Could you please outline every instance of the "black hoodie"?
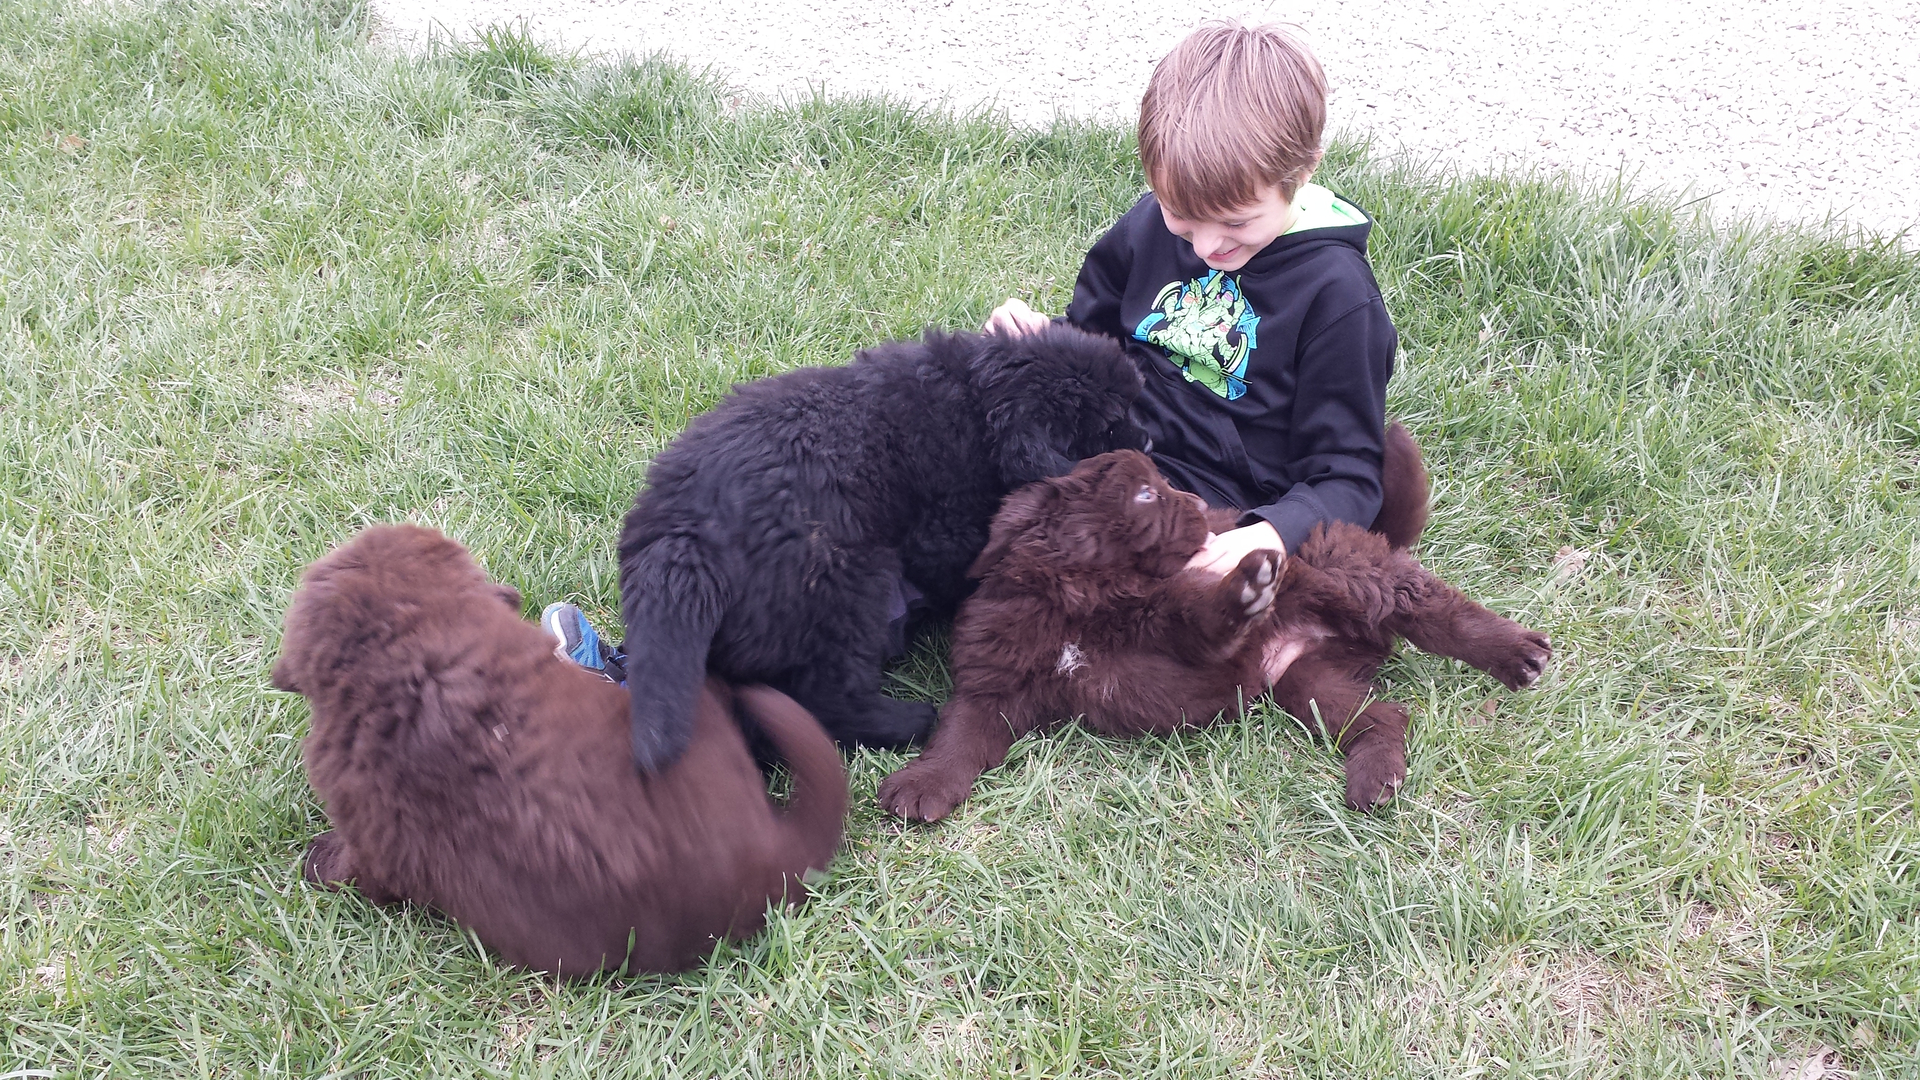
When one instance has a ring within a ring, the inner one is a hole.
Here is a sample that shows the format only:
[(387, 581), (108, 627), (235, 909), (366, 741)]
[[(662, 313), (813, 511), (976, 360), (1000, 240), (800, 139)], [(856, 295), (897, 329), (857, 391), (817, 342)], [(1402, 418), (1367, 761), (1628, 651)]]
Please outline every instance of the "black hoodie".
[(1298, 549), (1316, 523), (1337, 519), (1369, 527), (1380, 507), (1386, 388), (1398, 340), (1364, 253), (1371, 222), (1358, 208), (1311, 184), (1295, 198), (1302, 212), (1294, 227), (1259, 251), (1239, 271), (1214, 271), (1165, 226), (1157, 199), (1149, 192), (1092, 247), (1079, 274), (1066, 318), (1077, 326), (1121, 339), (1140, 367), (1146, 384), (1135, 417), (1152, 436), (1154, 461), (1172, 482), (1216, 505), (1246, 510), (1239, 524), (1270, 521), (1290, 551)]

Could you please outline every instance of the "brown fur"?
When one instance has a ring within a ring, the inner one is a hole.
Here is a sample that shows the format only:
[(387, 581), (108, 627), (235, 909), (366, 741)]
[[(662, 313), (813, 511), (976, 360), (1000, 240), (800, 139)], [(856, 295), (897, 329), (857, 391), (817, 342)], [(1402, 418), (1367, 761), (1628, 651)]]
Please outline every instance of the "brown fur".
[(518, 591), (489, 581), (462, 546), (427, 528), (378, 525), (311, 565), (289, 609), (274, 685), (308, 697), (314, 718), (304, 749), (309, 777), (335, 828), (312, 841), (304, 870), (309, 881), (333, 887), (349, 881), (376, 904), (407, 900), (435, 907), (461, 922), (509, 963), (575, 977), (605, 969), (679, 970), (699, 962), (717, 938), (749, 936), (762, 926), (767, 903), (803, 900), (805, 871), (827, 865), (839, 843), (848, 796), (839, 752), (811, 716), (785, 696), (764, 688), (742, 689), (737, 703), (771, 740), (794, 774), (794, 794), (785, 812), (774, 807), (733, 718), (734, 693), (711, 680), (697, 703), (695, 733), (686, 755), (662, 774), (640, 775), (630, 764), (627, 692), (555, 656), (552, 638), (521, 616)]
[(1406, 550), (1425, 526), (1428, 499), (1426, 471), (1410, 435), (1397, 423), (1388, 432), (1383, 505), (1372, 531), (1338, 523), (1319, 528), (1275, 570), (1276, 552), (1253, 552), (1221, 580), (1183, 569), (1211, 531), (1232, 527), (1235, 513), (1207, 510), (1198, 498), (1172, 489), (1143, 454), (1121, 450), (1086, 460), (1071, 475), (1030, 485), (1006, 499), (973, 572), (983, 580), (955, 621), (952, 651), (955, 690), (924, 753), (881, 783), (879, 803), (895, 815), (932, 822), (964, 801), (981, 771), (998, 765), (1017, 738), (1076, 716), (1104, 735), (1133, 736), (1208, 725), (1266, 691), (1302, 722), (1333, 739), (1347, 755), (1346, 803), (1361, 811), (1388, 800), (1405, 777), (1406, 706), (1373, 698), (1372, 680), (1397, 638), (1476, 665), (1516, 690), (1537, 680), (1551, 651), (1546, 637), (1486, 610), (1423, 568)]

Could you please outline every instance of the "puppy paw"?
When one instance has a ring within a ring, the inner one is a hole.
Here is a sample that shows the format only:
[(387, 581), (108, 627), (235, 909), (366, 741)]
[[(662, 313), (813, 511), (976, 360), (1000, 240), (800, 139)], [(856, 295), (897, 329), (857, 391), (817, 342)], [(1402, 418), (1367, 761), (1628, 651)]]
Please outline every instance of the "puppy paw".
[(1371, 812), (1391, 800), (1406, 780), (1406, 768), (1404, 741), (1382, 741), (1355, 748), (1346, 759), (1345, 805), (1350, 809), (1359, 812)]
[(1552, 652), (1550, 642), (1544, 634), (1516, 625), (1514, 639), (1487, 668), (1488, 672), (1510, 689), (1517, 690), (1532, 686), (1540, 677)]
[(329, 831), (318, 835), (310, 843), (305, 855), (303, 866), (303, 877), (310, 884), (335, 891), (355, 879), (356, 872), (352, 864), (351, 851), (336, 831)]
[(1246, 555), (1227, 580), (1237, 589), (1236, 597), (1241, 615), (1249, 620), (1267, 610), (1272, 604), (1278, 589), (1280, 556), (1277, 552), (1270, 550), (1257, 550)]
[(935, 822), (950, 814), (971, 792), (974, 778), (933, 765), (924, 765), (918, 759), (885, 778), (880, 784), (877, 795), (878, 804), (887, 812), (903, 819), (927, 822)]

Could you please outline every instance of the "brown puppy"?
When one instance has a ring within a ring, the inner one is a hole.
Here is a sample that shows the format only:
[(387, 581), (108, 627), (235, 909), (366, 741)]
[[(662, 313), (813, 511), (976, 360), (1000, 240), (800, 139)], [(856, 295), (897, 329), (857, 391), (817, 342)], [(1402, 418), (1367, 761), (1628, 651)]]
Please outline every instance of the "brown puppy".
[(1254, 552), (1220, 581), (1183, 569), (1211, 531), (1232, 527), (1236, 513), (1208, 510), (1198, 498), (1172, 489), (1143, 454), (1122, 450), (1086, 460), (1071, 475), (1032, 484), (1009, 497), (993, 523), (990, 541), (972, 571), (983, 581), (956, 618), (951, 649), (955, 690), (924, 753), (881, 783), (879, 801), (891, 814), (928, 821), (944, 817), (965, 798), (980, 773), (1002, 762), (1014, 739), (1077, 715), (1103, 734), (1127, 736), (1205, 726), (1270, 688), (1280, 705), (1344, 749), (1347, 761), (1346, 803), (1355, 810), (1370, 809), (1389, 799), (1405, 777), (1406, 707), (1372, 698), (1372, 679), (1397, 637), (1481, 667), (1515, 690), (1537, 680), (1551, 651), (1546, 637), (1486, 610), (1428, 572), (1405, 550), (1426, 524), (1427, 479), (1417, 446), (1397, 423), (1389, 431), (1383, 471), (1384, 504), (1374, 532), (1339, 523), (1317, 529), (1275, 572), (1276, 552)]
[(378, 525), (309, 566), (289, 609), (273, 685), (309, 698), (313, 725), (304, 747), (308, 775), (334, 826), (308, 849), (305, 874), (315, 884), (353, 883), (376, 904), (407, 900), (435, 907), (469, 928), (509, 963), (575, 977), (605, 969), (675, 971), (698, 963), (718, 937), (742, 938), (761, 928), (767, 903), (804, 899), (803, 874), (829, 864), (841, 837), (848, 790), (838, 750), (810, 715), (785, 696), (764, 688), (741, 690), (739, 700), (794, 774), (794, 794), (785, 812), (776, 811), (733, 718), (733, 694), (712, 680), (699, 699), (693, 738), (685, 756), (661, 774), (641, 775), (630, 764), (627, 692), (555, 656), (551, 637), (521, 616), (518, 591), (489, 581), (462, 546), (427, 528)]

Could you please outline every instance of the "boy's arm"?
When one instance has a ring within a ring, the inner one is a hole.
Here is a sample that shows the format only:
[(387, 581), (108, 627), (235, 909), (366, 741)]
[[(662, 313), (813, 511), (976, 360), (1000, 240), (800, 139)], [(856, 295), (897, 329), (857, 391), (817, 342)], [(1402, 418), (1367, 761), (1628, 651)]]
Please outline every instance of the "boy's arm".
[(1385, 427), (1385, 391), (1397, 344), (1397, 334), (1377, 293), (1330, 320), (1304, 340), (1297, 355), (1298, 371), (1290, 428), (1295, 457), (1286, 466), (1295, 483), (1277, 502), (1249, 510), (1238, 522), (1242, 527), (1263, 520), (1271, 524), (1290, 552), (1296, 550), (1317, 523), (1334, 520), (1370, 527), (1381, 506), (1381, 468)]
[(1263, 519), (1255, 518), (1253, 523), (1215, 535), (1210, 535), (1201, 549), (1190, 559), (1185, 568), (1216, 577), (1223, 576), (1241, 563), (1247, 554), (1260, 550), (1273, 550), (1283, 559), (1287, 554), (1285, 545), (1272, 525)]
[(982, 328), (985, 333), (1001, 333), (1017, 336), (1040, 331), (1053, 321), (1043, 314), (1036, 311), (1019, 298), (1010, 298), (992, 312)]

